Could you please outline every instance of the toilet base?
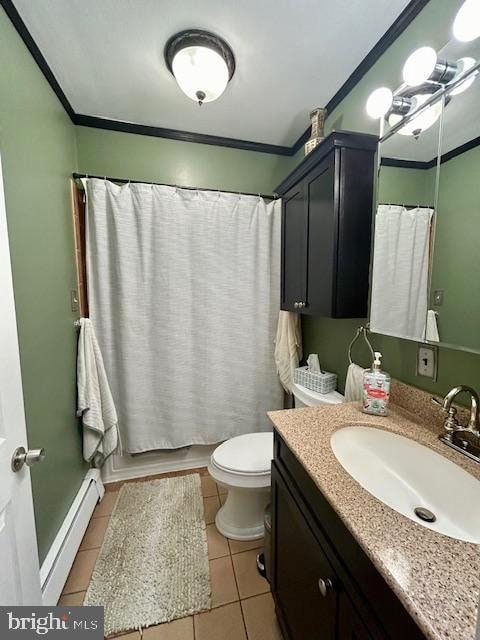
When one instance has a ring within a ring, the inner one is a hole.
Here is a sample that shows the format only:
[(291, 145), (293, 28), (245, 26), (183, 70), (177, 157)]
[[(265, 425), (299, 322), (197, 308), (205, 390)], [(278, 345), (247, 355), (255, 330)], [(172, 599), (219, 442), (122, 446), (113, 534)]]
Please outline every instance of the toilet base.
[(236, 540), (256, 540), (264, 537), (264, 511), (270, 499), (270, 486), (258, 489), (247, 488), (247, 489), (228, 486), (228, 493), (227, 498), (224, 504), (217, 513), (215, 520), (216, 527), (223, 536)]

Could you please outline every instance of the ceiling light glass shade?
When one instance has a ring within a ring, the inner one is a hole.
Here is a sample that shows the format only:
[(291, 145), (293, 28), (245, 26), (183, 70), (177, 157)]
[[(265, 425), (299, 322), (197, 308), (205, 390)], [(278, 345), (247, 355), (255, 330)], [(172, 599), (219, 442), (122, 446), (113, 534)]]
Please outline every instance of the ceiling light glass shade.
[(480, 0), (466, 0), (459, 10), (454, 21), (453, 32), (455, 38), (462, 42), (468, 42), (480, 37)]
[[(464, 92), (471, 86), (478, 75), (478, 70), (469, 75), (466, 79), (450, 91), (450, 95), (458, 95)], [(466, 72), (474, 66), (476, 62), (473, 58), (469, 57), (465, 57), (457, 61), (458, 69), (458, 74), (459, 76)]]
[(435, 66), (437, 62), (437, 52), (431, 47), (425, 46), (416, 50), (409, 56), (404, 65), (403, 70), (403, 78), (405, 83), (410, 86), (419, 86), (429, 79), (435, 69)]
[[(424, 131), (431, 127), (437, 121), (441, 114), (442, 110), (442, 103), (440, 99), (438, 101), (421, 112), (403, 127), (399, 129), (398, 133), (405, 136), (411, 135), (418, 137)], [(427, 93), (413, 96), (413, 102), (412, 111), (418, 108), (431, 97)], [(402, 120), (402, 115), (391, 114), (388, 119), (389, 125), (393, 127)]]
[(377, 119), (381, 118), (387, 114), (392, 105), (393, 99), (393, 94), (391, 90), (385, 87), (381, 87), (372, 92), (367, 100), (366, 107), (367, 114), (372, 118)]
[(229, 72), (226, 62), (215, 50), (202, 46), (189, 46), (178, 51), (175, 55), (172, 62), (172, 71), (181, 90), (190, 98), (195, 101), (210, 102), (216, 99), (224, 92), (229, 80)]

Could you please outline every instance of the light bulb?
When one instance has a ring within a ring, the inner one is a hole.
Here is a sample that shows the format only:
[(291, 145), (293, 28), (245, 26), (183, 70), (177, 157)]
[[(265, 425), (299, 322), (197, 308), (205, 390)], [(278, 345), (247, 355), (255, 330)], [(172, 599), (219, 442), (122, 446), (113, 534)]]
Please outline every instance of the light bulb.
[[(458, 95), (462, 93), (468, 89), (473, 83), (475, 79), (478, 75), (478, 70), (469, 75), (469, 76), (452, 90), (450, 91), (450, 95)], [(466, 72), (474, 66), (476, 61), (470, 57), (465, 57), (457, 61), (458, 70), (457, 75), (459, 76)]]
[[(405, 136), (413, 135), (416, 137), (429, 128), (437, 121), (441, 114), (442, 108), (442, 103), (440, 100), (422, 111), (405, 125), (398, 130), (398, 133)], [(413, 102), (412, 111), (418, 108), (431, 97), (427, 94), (419, 94), (412, 98)], [(391, 114), (388, 119), (389, 124), (393, 127), (402, 120), (402, 116), (395, 114)]]
[(436, 51), (432, 47), (424, 46), (416, 50), (409, 56), (404, 65), (403, 70), (403, 78), (406, 84), (410, 86), (418, 86), (428, 80), (435, 68), (437, 57)]
[(172, 62), (172, 71), (179, 86), (186, 95), (192, 99), (201, 103), (215, 100), (224, 92), (229, 80), (229, 72), (225, 60), (214, 50), (204, 46), (189, 46), (178, 51), (175, 55)]
[(372, 92), (367, 100), (366, 107), (367, 114), (372, 118), (376, 119), (383, 118), (392, 106), (393, 99), (393, 95), (391, 90), (385, 87), (381, 87)]
[(466, 0), (460, 8), (455, 18), (453, 26), (453, 33), (456, 39), (462, 42), (469, 42), (479, 37), (480, 35), (480, 0)]

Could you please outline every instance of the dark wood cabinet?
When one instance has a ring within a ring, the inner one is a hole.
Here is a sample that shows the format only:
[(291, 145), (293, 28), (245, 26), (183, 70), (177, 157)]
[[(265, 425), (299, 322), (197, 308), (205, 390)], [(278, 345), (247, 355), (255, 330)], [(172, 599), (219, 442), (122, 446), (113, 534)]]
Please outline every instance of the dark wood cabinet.
[(275, 588), (277, 601), (281, 603), (282, 612), (289, 625), (289, 636), (291, 640), (304, 640), (317, 637), (327, 640), (334, 640), (337, 615), (337, 598), (335, 592), (327, 593), (326, 597), (322, 597), (319, 587), (319, 579), (332, 580), (333, 570), (312, 531), (306, 522), (280, 475), (274, 470), (275, 499), (282, 506), (276, 510), (276, 557), (282, 568), (276, 574)]
[(376, 136), (344, 132), (333, 132), (275, 189), (282, 198), (282, 260), (281, 309), (333, 318), (365, 317), (367, 313), (375, 153), (378, 140)]
[(271, 584), (277, 615), (285, 640), (406, 640), (425, 640), (424, 635), (336, 513), (279, 435), (275, 434), (274, 460), (272, 464), (272, 515)]

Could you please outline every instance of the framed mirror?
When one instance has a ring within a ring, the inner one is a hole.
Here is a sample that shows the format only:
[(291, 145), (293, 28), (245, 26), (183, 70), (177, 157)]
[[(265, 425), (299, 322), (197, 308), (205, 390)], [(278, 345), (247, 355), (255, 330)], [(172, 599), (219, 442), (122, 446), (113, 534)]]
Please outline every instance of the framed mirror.
[[(409, 114), (392, 119), (388, 113), (382, 122), (383, 135), (380, 141), (371, 285), (370, 325), (373, 332), (424, 342), (438, 343), (455, 348), (480, 352), (480, 194), (480, 40), (466, 43), (451, 40), (438, 54), (438, 60), (451, 61), (457, 76), (440, 88), (436, 84), (421, 107), (411, 109)], [(414, 90), (429, 90), (428, 84)], [(394, 95), (406, 90), (403, 84)]]

